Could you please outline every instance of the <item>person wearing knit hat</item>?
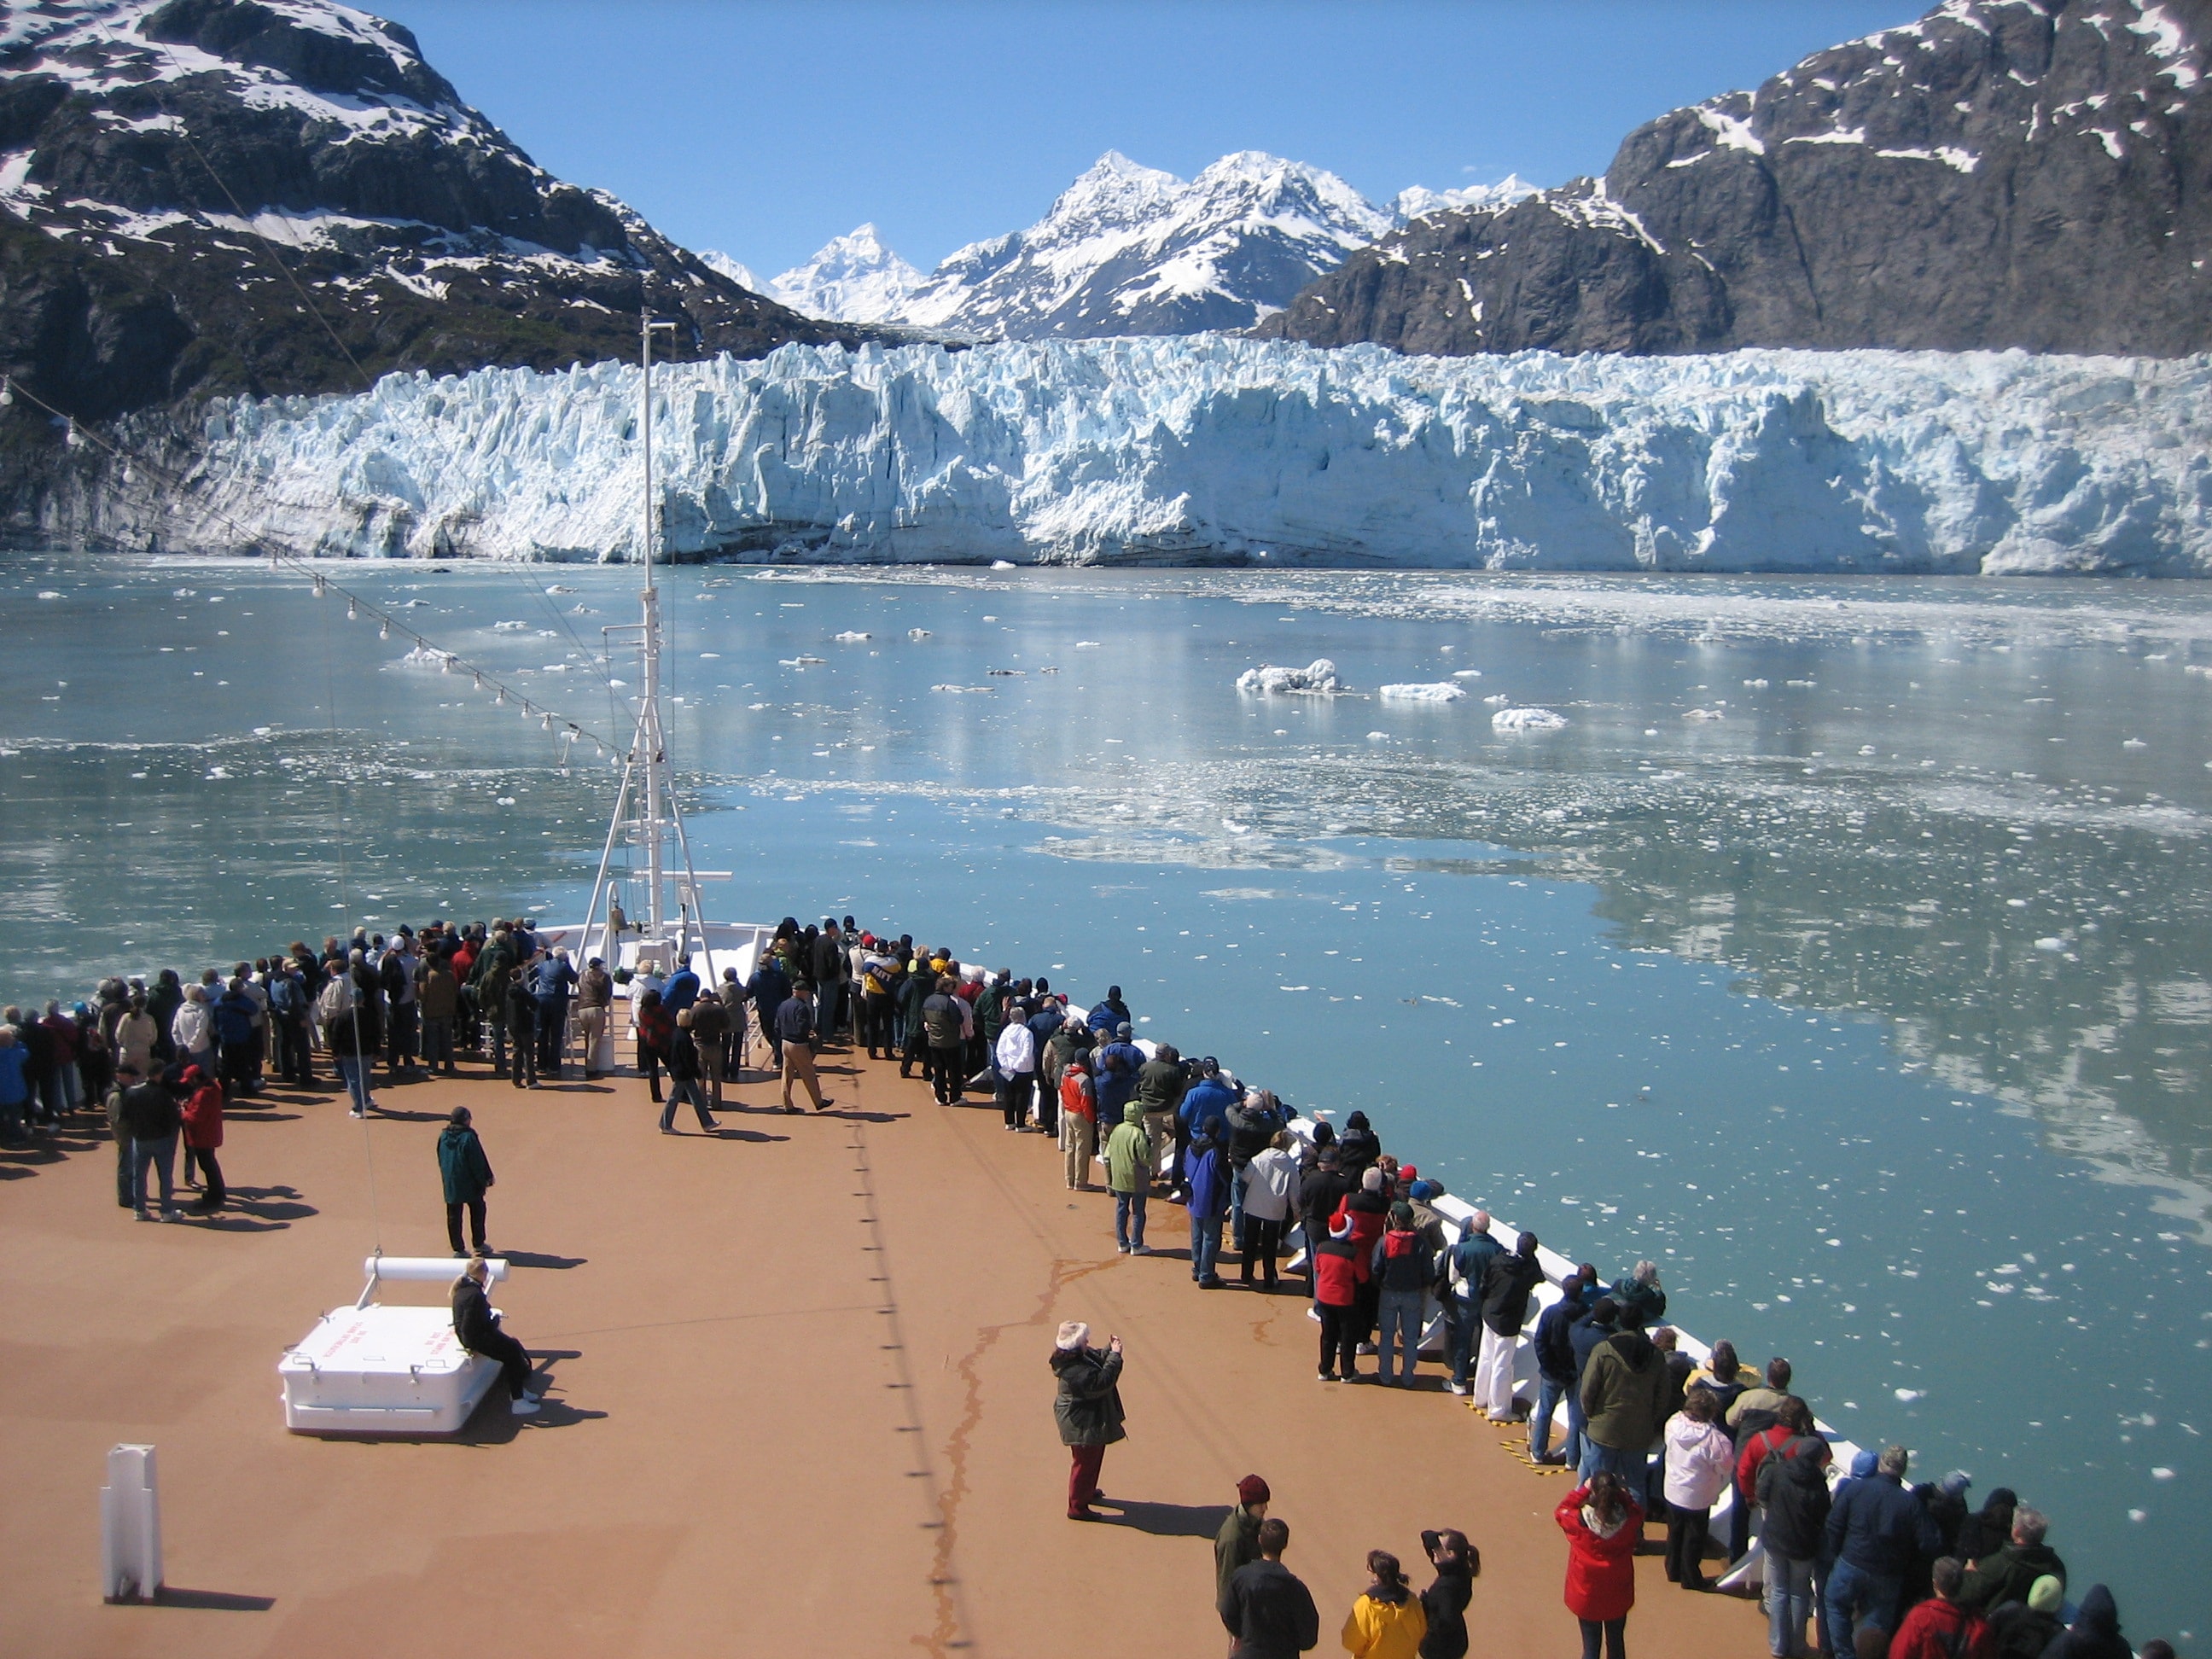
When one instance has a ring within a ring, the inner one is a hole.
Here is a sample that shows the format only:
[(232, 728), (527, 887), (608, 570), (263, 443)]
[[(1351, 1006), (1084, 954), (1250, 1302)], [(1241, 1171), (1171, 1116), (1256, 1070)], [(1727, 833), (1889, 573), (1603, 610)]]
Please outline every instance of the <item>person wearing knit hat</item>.
[(1359, 1251), (1354, 1241), (1352, 1224), (1349, 1217), (1340, 1215), (1330, 1223), (1328, 1237), (1310, 1249), (1316, 1310), (1321, 1321), (1319, 1380), (1328, 1382), (1355, 1379), (1358, 1336), (1354, 1322), (1358, 1279)]
[(2063, 1631), (2060, 1613), (2063, 1595), (2063, 1583), (2054, 1575), (2045, 1574), (2036, 1578), (2025, 1601), (2013, 1601), (1995, 1610), (1987, 1619), (1987, 1636), (1984, 1650), (1989, 1659), (2039, 1659)]
[(1091, 1521), (1100, 1518), (1092, 1506), (1099, 1498), (1098, 1478), (1107, 1445), (1126, 1437), (1117, 1381), (1123, 1367), (1123, 1349), (1118, 1336), (1110, 1336), (1105, 1351), (1088, 1346), (1089, 1327), (1078, 1320), (1060, 1325), (1048, 1363), (1058, 1382), (1054, 1413), (1062, 1443), (1069, 1449), (1071, 1461), (1066, 1513), (1070, 1520)]
[(1229, 1583), (1237, 1569), (1259, 1558), (1258, 1535), (1261, 1524), (1266, 1518), (1272, 1495), (1267, 1481), (1257, 1474), (1249, 1474), (1237, 1483), (1237, 1504), (1224, 1519), (1215, 1539), (1217, 1606), (1226, 1598)]

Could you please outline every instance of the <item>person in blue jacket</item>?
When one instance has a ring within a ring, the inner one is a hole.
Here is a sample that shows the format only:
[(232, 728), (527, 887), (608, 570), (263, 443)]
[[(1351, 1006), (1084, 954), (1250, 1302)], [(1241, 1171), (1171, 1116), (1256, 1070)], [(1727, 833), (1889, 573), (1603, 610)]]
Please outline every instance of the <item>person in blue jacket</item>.
[[(535, 1025), (538, 1072), (557, 1080), (561, 1074), (561, 1060), (567, 1032), (568, 1004), (580, 981), (564, 946), (541, 959), (531, 969), (531, 988), (536, 1004)], [(695, 998), (697, 982), (695, 976), (692, 982)]]
[(1109, 986), (1106, 997), (1088, 1012), (1087, 1024), (1093, 1032), (1109, 1036), (1123, 1024), (1133, 1024), (1133, 1017), (1122, 998), (1121, 987)]
[(1580, 1368), (1571, 1336), (1573, 1327), (1583, 1316), (1581, 1291), (1595, 1277), (1586, 1279), (1579, 1273), (1563, 1283), (1561, 1295), (1539, 1316), (1531, 1343), (1539, 1373), (1538, 1401), (1531, 1420), (1529, 1455), (1533, 1462), (1554, 1467), (1568, 1462), (1565, 1453), (1554, 1456), (1548, 1452), (1551, 1428), (1559, 1403), (1573, 1393)]
[(258, 1001), (246, 991), (243, 980), (234, 978), (213, 1005), (211, 1015), (218, 1045), (220, 1077), (227, 1098), (234, 1098), (252, 1087), (258, 1042), (258, 1024), (261, 1014)]
[(1192, 1278), (1203, 1290), (1225, 1287), (1215, 1268), (1220, 1248), (1222, 1226), (1229, 1211), (1229, 1166), (1223, 1144), (1224, 1123), (1218, 1115), (1207, 1118), (1198, 1127), (1188, 1146), (1185, 1170), (1191, 1238)]
[(27, 1078), (28, 1054), (14, 1026), (0, 1026), (0, 1137), (10, 1145), (18, 1144), (26, 1137), (29, 1091)]
[(792, 994), (791, 984), (775, 955), (763, 953), (744, 991), (757, 1015), (763, 1036), (771, 1049), (772, 1069), (780, 1073), (782, 1068), (781, 1039), (776, 1026), (775, 1016)]
[(663, 1006), (672, 1017), (694, 1005), (700, 994), (701, 982), (691, 964), (690, 956), (685, 954), (678, 956), (675, 972), (671, 975), (663, 988)]
[(1824, 1607), (1832, 1653), (1853, 1654), (1856, 1626), (1865, 1625), (1894, 1634), (1908, 1575), (1920, 1556), (1936, 1556), (1942, 1551), (1941, 1532), (1919, 1497), (1903, 1486), (1910, 1455), (1903, 1445), (1890, 1445), (1879, 1454), (1875, 1474), (1840, 1485), (1828, 1516), (1826, 1543), (1835, 1562), (1824, 1590)]

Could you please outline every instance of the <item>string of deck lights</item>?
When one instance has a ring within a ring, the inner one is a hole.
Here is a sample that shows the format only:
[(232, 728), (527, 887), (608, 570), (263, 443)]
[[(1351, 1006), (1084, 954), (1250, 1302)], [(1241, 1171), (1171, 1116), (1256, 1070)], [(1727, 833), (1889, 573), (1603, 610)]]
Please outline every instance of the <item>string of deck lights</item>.
[[(616, 769), (623, 764), (628, 747), (533, 700), (480, 665), (437, 645), (376, 603), (338, 584), (312, 560), (288, 552), (249, 532), (220, 507), (204, 504), (203, 509), (228, 526), (245, 547), (259, 549), (272, 567), (308, 577), (317, 599), (337, 594), (346, 600), (345, 621), (356, 622), (364, 614), (377, 621), (379, 639), (388, 641), (396, 632), (426, 658), (434, 658), (442, 674), (469, 673), (473, 692), (492, 691), (494, 707), (517, 704), (523, 720), (537, 719), (546, 733), (556, 733), (560, 763), (567, 765), (570, 749), (584, 740), (592, 743), (595, 759), (605, 758)], [(64, 442), (70, 449), (93, 444), (122, 464), (122, 483), (133, 483), (137, 465), (144, 465), (168, 486), (180, 489), (187, 482), (183, 474), (142, 457), (132, 457), (103, 434), (83, 426), (27, 389), (15, 386), (11, 376), (0, 376), (0, 407), (11, 405), (18, 396), (64, 423)]]

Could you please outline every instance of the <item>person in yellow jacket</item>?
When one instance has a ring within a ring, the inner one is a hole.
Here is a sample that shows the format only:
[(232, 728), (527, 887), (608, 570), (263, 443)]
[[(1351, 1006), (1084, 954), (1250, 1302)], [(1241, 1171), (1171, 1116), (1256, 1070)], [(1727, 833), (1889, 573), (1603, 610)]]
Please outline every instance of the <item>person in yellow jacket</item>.
[(1421, 1601), (1412, 1592), (1396, 1557), (1382, 1550), (1370, 1551), (1366, 1560), (1373, 1581), (1354, 1603), (1341, 1632), (1342, 1645), (1357, 1659), (1416, 1659), (1428, 1626)]

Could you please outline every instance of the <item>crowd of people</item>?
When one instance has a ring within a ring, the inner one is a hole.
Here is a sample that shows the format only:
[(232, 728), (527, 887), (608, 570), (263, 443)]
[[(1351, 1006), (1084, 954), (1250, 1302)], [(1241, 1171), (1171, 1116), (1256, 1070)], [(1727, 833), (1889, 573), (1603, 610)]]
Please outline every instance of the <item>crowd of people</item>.
[[(1118, 985), (1085, 1010), (1045, 979), (969, 969), (948, 951), (858, 928), (851, 916), (805, 927), (786, 917), (750, 975), (704, 982), (687, 957), (611, 970), (597, 957), (580, 963), (526, 920), (299, 943), (185, 986), (175, 971), (101, 981), (89, 1001), (0, 1012), (0, 1140), (15, 1146), (103, 1103), (117, 1152), (117, 1202), (143, 1219), (178, 1220), (174, 1162), (209, 1214), (228, 1198), (219, 1159), (226, 1109), (281, 1081), (308, 1090), (326, 1062), (358, 1118), (379, 1111), (374, 1083), (453, 1073), (457, 1052), (475, 1053), (522, 1090), (561, 1076), (574, 1055), (588, 1079), (616, 1071), (617, 990), (624, 991), (635, 1062), (669, 1134), (684, 1104), (708, 1132), (747, 1057), (758, 1054), (780, 1079), (782, 1110), (826, 1109), (815, 1056), (844, 1042), (924, 1080), (942, 1105), (987, 1090), (1007, 1132), (1049, 1137), (1066, 1190), (1110, 1195), (1114, 1249), (1147, 1257), (1147, 1224), (1163, 1204), (1183, 1210), (1194, 1285), (1219, 1291), (1227, 1256), (1254, 1294), (1301, 1293), (1316, 1325), (1319, 1381), (1415, 1388), (1427, 1334), (1441, 1317), (1443, 1386), (1499, 1424), (1526, 1424), (1528, 1461), (1574, 1474), (1555, 1516), (1569, 1543), (1565, 1602), (1582, 1625), (1585, 1659), (1623, 1659), (1636, 1547), (1651, 1524), (1666, 1526), (1666, 1578), (1687, 1590), (1709, 1589), (1708, 1558), (1739, 1562), (1759, 1535), (1771, 1659), (1880, 1655), (1893, 1659), (2123, 1659), (2129, 1652), (2109, 1591), (2094, 1585), (2075, 1604), (2045, 1516), (2001, 1486), (1972, 1510), (1965, 1472), (1911, 1486), (1905, 1447), (1864, 1454), (1836, 1481), (1831, 1448), (1785, 1358), (1752, 1371), (1724, 1340), (1698, 1365), (1680, 1346), (1657, 1267), (1644, 1260), (1611, 1282), (1585, 1262), (1549, 1297), (1534, 1235), (1500, 1237), (1479, 1208), (1463, 1225), (1438, 1208), (1443, 1186), (1388, 1152), (1365, 1114), (1308, 1122), (1213, 1060), (1146, 1040)], [(1217, 1541), (1217, 1607), (1242, 1659), (1287, 1659), (1319, 1642), (1312, 1597), (1282, 1563), (1290, 1533), (1254, 1475)], [(1436, 1582), (1416, 1595), (1394, 1557), (1377, 1550), (1340, 1638), (1362, 1659), (1460, 1659), (1478, 1555), (1463, 1534), (1423, 1534)], [(1096, 1350), (1078, 1322), (1061, 1327), (1052, 1356), (1072, 1520), (1093, 1520), (1104, 1449), (1121, 1436), (1120, 1339)], [(483, 1259), (490, 1164), (465, 1108), (452, 1113), (436, 1149), (453, 1253)], [(502, 1364), (518, 1413), (537, 1409), (523, 1351), (482, 1316), (482, 1273), (472, 1267), (454, 1288), (464, 1343)], [(1516, 1351), (1527, 1335), (1538, 1372), (1533, 1403), (1515, 1392)], [(1714, 1550), (1711, 1511), (1733, 1489), (1727, 1534)]]

